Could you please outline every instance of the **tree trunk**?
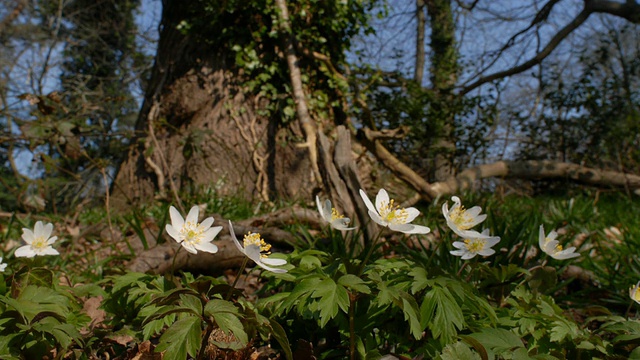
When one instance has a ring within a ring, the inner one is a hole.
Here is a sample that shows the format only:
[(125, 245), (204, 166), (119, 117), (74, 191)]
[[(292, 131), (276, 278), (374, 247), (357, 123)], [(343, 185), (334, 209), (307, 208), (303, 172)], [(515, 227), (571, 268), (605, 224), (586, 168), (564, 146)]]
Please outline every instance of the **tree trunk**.
[[(113, 201), (116, 208), (148, 201), (156, 196), (180, 203), (179, 194), (185, 190), (214, 189), (217, 195), (232, 195), (247, 199), (292, 198), (309, 197), (314, 187), (313, 175), (306, 149), (296, 147), (292, 140), (304, 136), (297, 122), (291, 122), (284, 128), (276, 117), (268, 118), (259, 114), (269, 102), (247, 92), (243, 87), (243, 71), (237, 68), (227, 51), (207, 44), (198, 37), (183, 34), (178, 28), (185, 19), (193, 19), (193, 11), (180, 0), (164, 0), (160, 39), (154, 66), (142, 109), (136, 125), (137, 139), (133, 141), (127, 158), (120, 167), (113, 185)], [(233, 19), (238, 23), (244, 19)]]
[(455, 24), (450, 0), (425, 0), (430, 21), (431, 35), (430, 39), (432, 52), (431, 61), (431, 77), (432, 87), (437, 97), (437, 101), (432, 104), (434, 113), (441, 122), (437, 140), (435, 145), (436, 151), (434, 162), (434, 180), (443, 181), (455, 174), (453, 163), (455, 152), (455, 140), (453, 134), (455, 117), (455, 101), (453, 90), (458, 78), (458, 55), (455, 43)]

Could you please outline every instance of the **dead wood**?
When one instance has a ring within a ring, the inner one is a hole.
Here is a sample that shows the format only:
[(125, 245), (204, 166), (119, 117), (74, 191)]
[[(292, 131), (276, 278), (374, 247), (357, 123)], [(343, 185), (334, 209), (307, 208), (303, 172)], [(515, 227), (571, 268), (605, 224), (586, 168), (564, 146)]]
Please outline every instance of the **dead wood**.
[(490, 164), (486, 164), (464, 170), (456, 176), (445, 181), (432, 184), (432, 189), (440, 195), (457, 193), (466, 190), (473, 189), (478, 180), (495, 177), (502, 178), (517, 178), (534, 180), (551, 179), (565, 179), (586, 185), (628, 188), (632, 190), (640, 189), (640, 176), (626, 173), (591, 168), (575, 164), (561, 162), (528, 160), (530, 161), (501, 161)]
[[(127, 265), (127, 269), (131, 271), (160, 274), (178, 270), (184, 270), (209, 273), (220, 273), (226, 269), (239, 267), (244, 259), (244, 255), (237, 250), (229, 234), (228, 221), (217, 215), (213, 215), (215, 221), (214, 226), (223, 226), (223, 230), (213, 242), (218, 246), (218, 252), (214, 254), (200, 252), (196, 254), (191, 254), (184, 250), (177, 251), (181, 247), (163, 231), (161, 235), (166, 242), (155, 247), (155, 243), (151, 243), (148, 250), (140, 250), (135, 258)], [(314, 227), (319, 227), (321, 222), (318, 213), (310, 210), (296, 206), (291, 208), (279, 210), (273, 213), (235, 222), (233, 222), (234, 230), (239, 237), (248, 232), (260, 233), (265, 240), (274, 246), (274, 250), (291, 248), (295, 241), (295, 235), (276, 226), (280, 226), (302, 222)], [(132, 245), (141, 241), (129, 240)]]

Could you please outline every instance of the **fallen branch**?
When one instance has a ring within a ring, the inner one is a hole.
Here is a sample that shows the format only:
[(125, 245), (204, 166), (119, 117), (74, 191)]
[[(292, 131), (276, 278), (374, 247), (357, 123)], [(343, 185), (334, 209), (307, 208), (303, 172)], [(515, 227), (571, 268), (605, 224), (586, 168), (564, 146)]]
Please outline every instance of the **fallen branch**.
[(626, 173), (590, 168), (575, 164), (561, 162), (528, 160), (530, 161), (500, 161), (495, 163), (482, 165), (464, 170), (456, 176), (445, 181), (432, 184), (432, 189), (439, 195), (452, 194), (467, 190), (472, 189), (478, 180), (494, 177), (527, 179), (531, 180), (554, 179), (566, 179), (583, 184), (597, 186), (627, 187), (633, 190), (640, 189), (640, 176)]
[[(219, 273), (227, 269), (239, 267), (244, 259), (244, 255), (239, 252), (233, 243), (229, 233), (228, 222), (217, 215), (213, 215), (215, 219), (215, 226), (223, 226), (221, 233), (214, 241), (219, 250), (214, 254), (202, 252), (191, 254), (183, 249), (178, 253), (174, 264), (174, 259), (180, 245), (163, 233), (166, 242), (157, 246), (152, 246), (147, 250), (138, 249), (137, 256), (126, 266), (128, 270), (137, 272), (161, 274), (178, 270), (185, 270), (212, 273)], [(301, 222), (315, 225), (319, 227), (321, 222), (317, 212), (299, 207), (287, 208), (269, 214), (232, 223), (237, 236), (241, 236), (249, 231), (260, 234), (268, 243), (280, 248), (290, 248), (296, 241), (295, 235), (276, 226)], [(133, 243), (142, 243), (140, 242), (129, 241)]]

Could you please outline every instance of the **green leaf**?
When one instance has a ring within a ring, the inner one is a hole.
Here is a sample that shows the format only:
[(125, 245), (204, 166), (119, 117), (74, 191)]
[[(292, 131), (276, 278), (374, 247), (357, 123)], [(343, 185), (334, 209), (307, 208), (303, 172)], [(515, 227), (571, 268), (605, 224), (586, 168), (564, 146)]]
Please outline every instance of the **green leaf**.
[(417, 303), (412, 296), (405, 292), (401, 292), (400, 295), (401, 301), (402, 299), (401, 307), (404, 313), (405, 320), (409, 322), (411, 334), (418, 340), (422, 337), (422, 332), (423, 328), (420, 323), (419, 311)]
[(432, 282), (426, 277), (428, 276), (427, 272), (424, 268), (420, 267), (413, 267), (409, 273), (409, 275), (413, 277), (414, 280), (412, 284), (411, 291), (413, 295), (429, 286), (432, 286)]
[(303, 280), (298, 284), (297, 284), (288, 297), (282, 304), (281, 307), (285, 312), (289, 310), (296, 302), (305, 298), (311, 295), (316, 289), (321, 280), (319, 277), (315, 276)]
[(216, 342), (217, 346), (236, 350), (245, 346), (248, 342), (248, 336), (245, 331), (240, 319), (241, 317), (236, 306), (229, 301), (214, 299), (205, 304), (205, 316), (211, 316), (222, 331), (226, 334), (232, 333), (238, 341), (224, 342)]
[(519, 348), (524, 348), (524, 345), (521, 339), (517, 335), (510, 331), (498, 328), (486, 328), (479, 331), (468, 336), (474, 338), (486, 348), (497, 354), (512, 352)]
[(336, 316), (339, 308), (345, 313), (348, 313), (349, 303), (349, 298), (347, 290), (341, 285), (336, 284), (333, 279), (327, 278), (318, 284), (317, 288), (312, 295), (313, 298), (319, 298), (320, 318), (320, 326), (324, 327), (328, 321)]
[(341, 276), (338, 280), (338, 284), (342, 285), (349, 289), (351, 289), (357, 292), (366, 294), (370, 294), (371, 292), (370, 288), (367, 285), (364, 280), (352, 274), (348, 274)]
[(272, 319), (269, 319), (270, 328), (271, 328), (273, 336), (283, 349), (285, 356), (287, 360), (293, 360), (293, 357), (290, 345), (285, 331), (281, 325), (276, 321)]
[(202, 339), (202, 323), (200, 317), (190, 316), (187, 316), (177, 321), (167, 329), (167, 330), (161, 337), (158, 345), (155, 350), (157, 352), (165, 351), (164, 356), (165, 359), (187, 359), (187, 354), (192, 357), (196, 357), (200, 348)]
[(481, 358), (478, 354), (474, 353), (467, 345), (461, 342), (457, 342), (452, 344), (448, 344), (442, 351), (440, 355), (440, 360), (480, 360)]
[(428, 326), (433, 334), (434, 338), (441, 338), (445, 342), (450, 342), (457, 334), (456, 328), (461, 330), (465, 324), (462, 309), (448, 289), (436, 286), (427, 292), (420, 309), (421, 321), (421, 326), (424, 328)]

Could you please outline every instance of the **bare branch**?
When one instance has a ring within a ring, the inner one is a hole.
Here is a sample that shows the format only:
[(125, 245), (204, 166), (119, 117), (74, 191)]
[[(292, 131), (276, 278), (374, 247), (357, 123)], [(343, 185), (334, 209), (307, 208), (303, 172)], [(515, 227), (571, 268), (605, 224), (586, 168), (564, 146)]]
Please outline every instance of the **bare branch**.
[(367, 128), (361, 128), (358, 133), (358, 137), (365, 147), (376, 156), (377, 159), (381, 161), (383, 165), (393, 172), (399, 178), (414, 188), (420, 195), (423, 199), (428, 200), (435, 198), (438, 194), (426, 180), (397, 158), (376, 139), (381, 136), (379, 132), (373, 131)]
[(426, 17), (425, 10), (424, 6), (425, 6), (424, 0), (416, 0), (417, 33), (416, 42), (416, 49), (414, 79), (415, 82), (420, 85), (422, 84), (423, 78), (426, 54), (424, 42), (425, 38)]
[(316, 180), (320, 184), (321, 178), (318, 167), (316, 144), (317, 129), (315, 123), (311, 117), (308, 108), (302, 84), (302, 78), (294, 45), (293, 36), (291, 32), (291, 27), (287, 5), (285, 0), (276, 0), (276, 5), (278, 6), (280, 19), (280, 27), (285, 35), (285, 47), (286, 57), (290, 73), (290, 78), (294, 96), (298, 117), (306, 137), (306, 142), (302, 145), (309, 149), (309, 156)]
[(521, 73), (539, 64), (548, 56), (552, 53), (558, 45), (576, 29), (586, 21), (593, 11), (585, 7), (574, 19), (557, 33), (549, 42), (545, 48), (531, 59), (520, 65), (482, 77), (473, 83), (464, 87), (460, 92), (461, 95), (464, 95), (486, 83)]
[(640, 24), (640, 4), (634, 0), (627, 0), (623, 3), (615, 1), (605, 0), (585, 0), (585, 10), (598, 13), (605, 13), (617, 16), (636, 24)]

